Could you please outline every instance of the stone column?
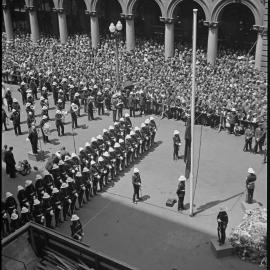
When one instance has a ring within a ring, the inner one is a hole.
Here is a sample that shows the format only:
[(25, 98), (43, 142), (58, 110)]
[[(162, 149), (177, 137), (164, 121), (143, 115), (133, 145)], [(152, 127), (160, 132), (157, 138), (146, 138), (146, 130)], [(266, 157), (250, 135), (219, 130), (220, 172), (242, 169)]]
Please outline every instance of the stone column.
[(60, 40), (61, 44), (65, 44), (67, 41), (68, 35), (67, 26), (66, 15), (63, 10), (64, 9), (58, 9), (57, 12), (58, 12), (58, 16), (59, 28)]
[(134, 19), (134, 15), (124, 15), (124, 17), (126, 21), (126, 50), (129, 51), (133, 51), (135, 48), (135, 36)]
[(28, 7), (27, 10), (29, 11), (29, 15), (31, 31), (31, 38), (33, 42), (37, 42), (39, 38), (39, 28), (37, 16), (37, 10), (36, 12), (35, 7)]
[(11, 18), (10, 11), (7, 5), (2, 5), (4, 18), (5, 31), (7, 36), (7, 41), (9, 42), (13, 41), (13, 30)]
[(216, 58), (217, 57), (218, 41), (218, 23), (206, 23), (209, 28), (208, 35), (207, 54), (207, 62), (214, 66)]
[(167, 59), (174, 56), (174, 19), (165, 18), (161, 18), (161, 21), (165, 23), (165, 59)]
[(98, 17), (96, 12), (92, 12), (86, 11), (87, 12), (85, 13), (90, 15), (90, 24), (91, 38), (92, 48), (96, 49), (97, 47), (98, 49), (99, 41), (99, 24)]
[(257, 41), (256, 45), (255, 60), (255, 68), (259, 70), (261, 69), (262, 56), (263, 42), (263, 35), (265, 31), (265, 28), (262, 26), (254, 26), (253, 29), (257, 31)]

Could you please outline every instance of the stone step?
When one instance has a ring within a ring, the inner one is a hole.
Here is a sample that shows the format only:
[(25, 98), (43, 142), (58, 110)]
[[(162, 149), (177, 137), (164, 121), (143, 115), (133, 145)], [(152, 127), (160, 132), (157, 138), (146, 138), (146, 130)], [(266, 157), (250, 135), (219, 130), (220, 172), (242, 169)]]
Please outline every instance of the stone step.
[(220, 246), (217, 238), (213, 239), (210, 240), (210, 241), (212, 249), (214, 252), (216, 257), (219, 258), (223, 257), (230, 256), (234, 253), (234, 249), (228, 241), (224, 241), (226, 242), (224, 244)]
[(249, 204), (244, 201), (242, 203), (241, 201), (241, 206), (243, 211), (246, 212), (246, 210), (253, 210), (257, 208), (261, 208), (263, 206), (259, 204), (259, 203), (255, 201), (254, 200), (252, 204)]

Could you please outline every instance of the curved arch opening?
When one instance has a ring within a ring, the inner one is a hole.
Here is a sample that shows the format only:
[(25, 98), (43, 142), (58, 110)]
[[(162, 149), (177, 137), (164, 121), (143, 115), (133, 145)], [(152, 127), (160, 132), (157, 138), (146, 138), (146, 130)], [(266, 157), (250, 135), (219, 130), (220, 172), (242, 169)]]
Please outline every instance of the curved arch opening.
[(162, 15), (159, 5), (153, 0), (149, 1), (141, 0), (137, 0), (134, 6), (132, 11), (135, 16), (134, 21), (135, 29), (135, 33), (136, 37), (139, 37), (148, 39), (150, 38), (155, 39), (159, 39), (164, 36), (164, 25), (165, 24), (160, 21), (161, 13)]
[(99, 0), (96, 7), (96, 10), (99, 15), (99, 24), (100, 34), (103, 35), (108, 35), (109, 33), (109, 29), (108, 29), (111, 22), (112, 21), (115, 25), (119, 19), (122, 23), (123, 27), (123, 33), (124, 31), (125, 23), (123, 22), (125, 21), (120, 18), (120, 14), (122, 13), (122, 9), (120, 3), (116, 0)]
[(251, 49), (257, 38), (257, 33), (251, 28), (255, 23), (255, 19), (252, 12), (246, 5), (238, 3), (232, 3), (225, 6), (221, 11), (218, 17), (219, 25), (219, 32), (218, 36), (219, 40), (219, 46), (224, 49), (243, 50), (246, 54), (250, 49), (253, 54), (256, 48)]
[(193, 9), (198, 9), (197, 16), (197, 42), (198, 46), (206, 48), (207, 43), (207, 36), (208, 32), (206, 28), (203, 23), (206, 19), (206, 17), (203, 9), (197, 2), (188, 0), (183, 0), (176, 6), (173, 13), (173, 17), (176, 18), (175, 27), (175, 41), (178, 48), (182, 46), (191, 46), (192, 42), (193, 15)]

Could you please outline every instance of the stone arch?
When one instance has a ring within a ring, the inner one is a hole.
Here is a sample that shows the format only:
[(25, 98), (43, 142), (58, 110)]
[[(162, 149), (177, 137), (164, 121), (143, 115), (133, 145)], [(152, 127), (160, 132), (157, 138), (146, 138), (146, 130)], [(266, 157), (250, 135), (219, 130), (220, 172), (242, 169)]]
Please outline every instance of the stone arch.
[[(91, 7), (91, 11), (98, 11), (96, 10), (97, 6), (99, 0), (92, 0)], [(121, 9), (121, 13), (124, 13), (126, 9), (125, 6), (125, 4), (123, 0), (115, 0), (120, 4), (122, 11)]]
[[(127, 7), (127, 14), (134, 14), (133, 10), (135, 5), (135, 3), (139, 0), (128, 0)], [(159, 6), (161, 13), (162, 17), (165, 17), (166, 13), (165, 15), (165, 8), (162, 0), (152, 0)]]
[[(173, 18), (173, 14), (177, 5), (183, 1), (184, 0), (172, 0), (168, 6), (166, 14), (168, 18)], [(204, 12), (206, 20), (207, 22), (210, 18), (210, 10), (206, 3), (207, 3), (206, 1), (202, 0), (193, 0), (199, 5), (200, 5)]]
[[(262, 25), (263, 21), (263, 14), (260, 10), (259, 4), (257, 1), (245, 0), (237, 0), (239, 1), (231, 0), (228, 0), (224, 1), (219, 1), (213, 8), (210, 21), (217, 22), (219, 21), (219, 18), (221, 13), (226, 6), (230, 4), (239, 3), (244, 5), (248, 7), (251, 11), (254, 17), (256, 26), (257, 25)], [(258, 3), (256, 6), (256, 2)]]

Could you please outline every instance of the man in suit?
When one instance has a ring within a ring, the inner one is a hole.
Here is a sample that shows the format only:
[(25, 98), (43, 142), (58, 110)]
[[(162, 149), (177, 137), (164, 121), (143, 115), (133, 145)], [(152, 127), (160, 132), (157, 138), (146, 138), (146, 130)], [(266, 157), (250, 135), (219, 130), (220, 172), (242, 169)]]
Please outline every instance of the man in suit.
[(7, 171), (11, 178), (15, 178), (16, 176), (16, 171), (15, 164), (16, 164), (13, 153), (12, 154), (13, 148), (14, 147), (9, 147), (9, 149), (6, 153), (5, 156), (5, 160), (4, 160), (6, 163), (7, 168), (6, 171)]
[(225, 243), (226, 235), (225, 233), (228, 222), (228, 216), (225, 208), (221, 207), (217, 217), (218, 227), (218, 237), (219, 245), (223, 245)]
[(35, 125), (32, 125), (29, 131), (29, 134), (27, 140), (30, 141), (32, 148), (33, 155), (34, 154), (38, 154), (38, 135)]

